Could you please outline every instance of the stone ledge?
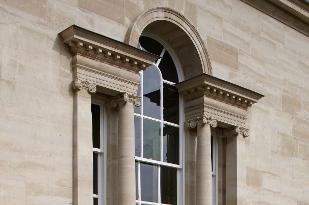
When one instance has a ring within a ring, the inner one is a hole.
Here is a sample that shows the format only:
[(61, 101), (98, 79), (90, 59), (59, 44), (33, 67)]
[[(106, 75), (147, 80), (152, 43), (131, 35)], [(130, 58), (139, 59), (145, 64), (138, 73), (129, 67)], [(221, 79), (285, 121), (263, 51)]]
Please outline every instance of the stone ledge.
[(301, 3), (301, 5), (299, 0), (240, 0), (268, 15), (274, 18), (290, 27), (307, 36), (309, 36), (309, 5), (305, 3)]

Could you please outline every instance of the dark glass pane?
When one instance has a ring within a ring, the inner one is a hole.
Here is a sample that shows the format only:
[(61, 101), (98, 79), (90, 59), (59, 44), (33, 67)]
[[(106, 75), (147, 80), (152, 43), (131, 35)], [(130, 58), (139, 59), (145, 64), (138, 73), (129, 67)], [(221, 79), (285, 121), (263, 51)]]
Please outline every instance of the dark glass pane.
[(167, 162), (175, 164), (179, 164), (179, 128), (167, 125), (164, 125), (163, 130), (163, 159), (166, 163)]
[(158, 202), (158, 167), (156, 166), (141, 163), (140, 167), (141, 171), (141, 199), (144, 201), (154, 202)]
[(139, 178), (138, 173), (138, 163), (135, 163), (135, 178), (136, 190), (135, 188), (136, 192), (136, 199), (138, 200), (139, 199), (138, 186), (138, 176)]
[(159, 71), (153, 66), (149, 66), (143, 73), (143, 107), (144, 115), (158, 119), (160, 119), (160, 81), (161, 77)]
[(93, 147), (96, 148), (100, 148), (100, 106), (93, 104), (91, 105), (92, 119), (92, 133)]
[(98, 155), (95, 153), (93, 153), (93, 192), (94, 194), (98, 194)]
[(141, 36), (139, 40), (140, 44), (142, 47), (143, 48), (149, 52), (154, 53), (152, 54), (160, 55), (163, 49), (163, 46), (159, 43), (153, 39), (148, 37), (142, 36)]
[(160, 130), (160, 122), (155, 121), (147, 119), (144, 118), (143, 125), (143, 149), (144, 153), (143, 157), (145, 158), (157, 160), (160, 160), (160, 135), (161, 137)]
[[(141, 114), (141, 106), (134, 106), (134, 112), (140, 114)], [(139, 85), (138, 88), (137, 96), (141, 96), (141, 92), (140, 94), (141, 90), (141, 85)]]
[(176, 87), (172, 85), (166, 84), (164, 82), (163, 87), (163, 97), (164, 95), (163, 104), (163, 108), (164, 106), (163, 112), (164, 120), (170, 122), (177, 124), (179, 124), (179, 95)]
[(137, 116), (134, 116), (134, 120), (135, 132), (135, 155), (137, 156), (141, 156), (141, 118)]
[(93, 199), (94, 205), (98, 205), (98, 200), (99, 199), (95, 198)]
[(176, 205), (177, 203), (177, 169), (173, 168), (165, 167), (161, 167), (161, 202), (165, 204), (171, 204)]
[(178, 83), (178, 76), (176, 68), (174, 63), (169, 53), (166, 51), (164, 54), (162, 59), (159, 65), (159, 67), (161, 71), (163, 79), (166, 80), (176, 83)]
[(214, 143), (213, 136), (211, 136), (211, 159), (212, 171), (214, 171), (214, 166), (213, 165), (214, 161), (213, 158), (214, 156), (213, 155)]

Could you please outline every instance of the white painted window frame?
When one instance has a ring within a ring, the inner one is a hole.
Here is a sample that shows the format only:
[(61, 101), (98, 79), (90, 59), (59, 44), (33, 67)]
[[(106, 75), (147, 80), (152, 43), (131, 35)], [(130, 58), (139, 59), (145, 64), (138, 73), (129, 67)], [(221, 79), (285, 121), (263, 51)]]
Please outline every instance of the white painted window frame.
[[(160, 95), (162, 96), (160, 99), (160, 120), (158, 119), (143, 115), (143, 109), (141, 109), (140, 114), (136, 113), (133, 114), (141, 119), (141, 157), (135, 157), (135, 162), (136, 160), (138, 168), (137, 175), (138, 190), (137, 190), (139, 198), (135, 201), (139, 205), (143, 204), (162, 205), (170, 205), (161, 203), (161, 191), (161, 182), (160, 177), (161, 166), (163, 166), (177, 169), (177, 205), (183, 205), (185, 201), (185, 189), (184, 178), (185, 174), (183, 170), (185, 165), (183, 160), (185, 156), (184, 150), (184, 116), (182, 96), (179, 94), (179, 124), (164, 121), (163, 117), (163, 87), (164, 83), (171, 85), (175, 85), (176, 83), (163, 79), (161, 71), (158, 67), (165, 52), (168, 51), (174, 62), (178, 76), (179, 81), (183, 81), (183, 74), (181, 70), (179, 61), (176, 56), (165, 42), (161, 41), (158, 37), (151, 34), (146, 33), (144, 36), (152, 38), (162, 44), (163, 48), (158, 61), (154, 65), (157, 69), (160, 74)], [(161, 152), (160, 161), (144, 158), (143, 157), (143, 139), (142, 135), (143, 131), (143, 118), (148, 119), (159, 122), (161, 127), (161, 132), (163, 132), (163, 126), (164, 124), (180, 128), (179, 129), (179, 165), (165, 162), (163, 162), (163, 133), (161, 133), (160, 146)], [(140, 165), (142, 162), (158, 166), (158, 203), (153, 202), (141, 201), (141, 192), (140, 169)], [(140, 84), (140, 93), (144, 94), (143, 93), (143, 73), (141, 70), (140, 75), (141, 79)], [(143, 100), (141, 100), (141, 105), (143, 108)], [(138, 45), (140, 49), (145, 50), (139, 45)]]
[(106, 152), (107, 148), (107, 135), (106, 130), (107, 132), (106, 117), (106, 112), (105, 107), (103, 102), (98, 99), (92, 99), (91, 103), (96, 105), (100, 107), (100, 149), (92, 147), (93, 153), (97, 154), (98, 156), (97, 160), (98, 168), (97, 173), (98, 171), (98, 182), (97, 180), (98, 188), (98, 194), (93, 194), (93, 199), (96, 198), (98, 199), (98, 205), (105, 205), (106, 203), (106, 167), (107, 156)]

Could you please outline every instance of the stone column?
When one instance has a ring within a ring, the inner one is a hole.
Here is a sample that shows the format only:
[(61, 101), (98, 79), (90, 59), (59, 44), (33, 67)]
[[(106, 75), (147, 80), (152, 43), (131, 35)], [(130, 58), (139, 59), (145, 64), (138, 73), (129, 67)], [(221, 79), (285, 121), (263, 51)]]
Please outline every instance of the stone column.
[(136, 98), (127, 94), (123, 94), (117, 101), (118, 111), (119, 115), (118, 128), (118, 205), (134, 205), (136, 200), (135, 179), (135, 144), (134, 121), (134, 105)]
[(204, 116), (197, 120), (196, 124), (197, 130), (196, 163), (196, 205), (212, 205), (212, 174), (211, 151), (211, 127), (215, 127), (217, 123), (216, 121)]
[(91, 93), (95, 93), (95, 85), (80, 81), (75, 81), (73, 85), (75, 90), (74, 96), (74, 100), (73, 131), (73, 205), (93, 205), (92, 194), (93, 175), (92, 168), (92, 126), (91, 103)]

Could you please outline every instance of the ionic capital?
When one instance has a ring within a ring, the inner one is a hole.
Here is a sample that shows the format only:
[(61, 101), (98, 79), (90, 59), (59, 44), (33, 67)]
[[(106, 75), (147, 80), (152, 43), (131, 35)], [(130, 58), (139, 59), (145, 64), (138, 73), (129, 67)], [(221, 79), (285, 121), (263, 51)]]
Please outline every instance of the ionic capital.
[(197, 127), (198, 126), (205, 126), (203, 125), (208, 124), (212, 127), (216, 127), (217, 125), (217, 120), (209, 116), (204, 116), (206, 115), (199, 117), (197, 117), (192, 119), (186, 120), (188, 121), (186, 123), (187, 127), (192, 129)]
[(248, 128), (240, 127), (236, 127), (235, 130), (238, 135), (242, 135), (244, 138), (249, 136), (249, 129)]
[(96, 91), (96, 85), (85, 80), (75, 79), (77, 80), (74, 80), (72, 84), (73, 88), (73, 89), (78, 91), (83, 89), (88, 91), (90, 93), (95, 93)]
[(135, 106), (140, 106), (141, 104), (141, 97), (133, 95), (126, 93), (122, 93), (124, 94), (120, 94), (114, 97), (110, 103), (110, 106), (114, 108), (116, 108), (122, 106), (127, 103), (131, 103)]

